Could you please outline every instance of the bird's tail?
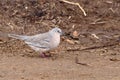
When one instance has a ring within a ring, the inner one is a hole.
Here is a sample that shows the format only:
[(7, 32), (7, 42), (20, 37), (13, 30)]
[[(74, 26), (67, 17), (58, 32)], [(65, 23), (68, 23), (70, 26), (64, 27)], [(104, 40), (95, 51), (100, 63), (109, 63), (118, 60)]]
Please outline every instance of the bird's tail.
[(8, 36), (13, 38), (18, 39), (24, 40), (27, 39), (27, 36), (18, 35), (14, 34), (8, 34)]

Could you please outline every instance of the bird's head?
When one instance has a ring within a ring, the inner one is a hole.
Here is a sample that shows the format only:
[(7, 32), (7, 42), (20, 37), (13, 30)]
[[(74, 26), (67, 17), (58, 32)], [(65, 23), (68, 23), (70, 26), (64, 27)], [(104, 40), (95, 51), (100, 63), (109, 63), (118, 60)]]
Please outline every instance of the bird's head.
[(52, 33), (62, 35), (63, 33), (61, 29), (57, 27), (56, 27), (51, 30), (49, 31)]

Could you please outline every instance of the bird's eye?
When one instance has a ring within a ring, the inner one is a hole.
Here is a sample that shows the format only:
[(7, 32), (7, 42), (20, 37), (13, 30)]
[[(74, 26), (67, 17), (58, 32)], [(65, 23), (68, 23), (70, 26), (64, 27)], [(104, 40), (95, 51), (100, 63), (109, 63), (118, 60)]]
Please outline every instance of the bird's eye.
[(61, 33), (59, 32), (61, 31), (57, 30), (58, 33)]

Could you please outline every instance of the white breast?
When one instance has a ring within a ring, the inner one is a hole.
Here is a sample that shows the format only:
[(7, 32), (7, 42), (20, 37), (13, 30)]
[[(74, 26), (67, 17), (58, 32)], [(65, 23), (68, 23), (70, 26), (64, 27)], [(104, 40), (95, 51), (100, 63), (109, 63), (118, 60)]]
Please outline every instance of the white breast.
[(55, 48), (59, 45), (60, 41), (60, 35), (56, 34), (54, 34), (53, 38), (52, 36), (51, 44), (51, 48)]

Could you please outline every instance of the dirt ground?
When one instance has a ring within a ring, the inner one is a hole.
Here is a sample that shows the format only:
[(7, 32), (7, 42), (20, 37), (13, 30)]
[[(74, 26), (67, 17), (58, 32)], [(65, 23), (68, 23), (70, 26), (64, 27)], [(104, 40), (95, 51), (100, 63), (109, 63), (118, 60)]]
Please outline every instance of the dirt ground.
[[(82, 12), (78, 6), (73, 5), (63, 2), (59, 0), (0, 0), (0, 80), (120, 80), (120, 46), (119, 42), (120, 30), (120, 0), (68, 0), (71, 1), (76, 2), (80, 4), (86, 12), (88, 16), (84, 16)], [(24, 35), (32, 35), (40, 33), (45, 32), (51, 29), (56, 26), (59, 26), (65, 33), (64, 40), (62, 36), (60, 47), (51, 52), (55, 54), (48, 58), (40, 58), (39, 54), (31, 49), (22, 41), (7, 37), (6, 34), (11, 33), (19, 34)], [(75, 36), (75, 31), (79, 35)]]

